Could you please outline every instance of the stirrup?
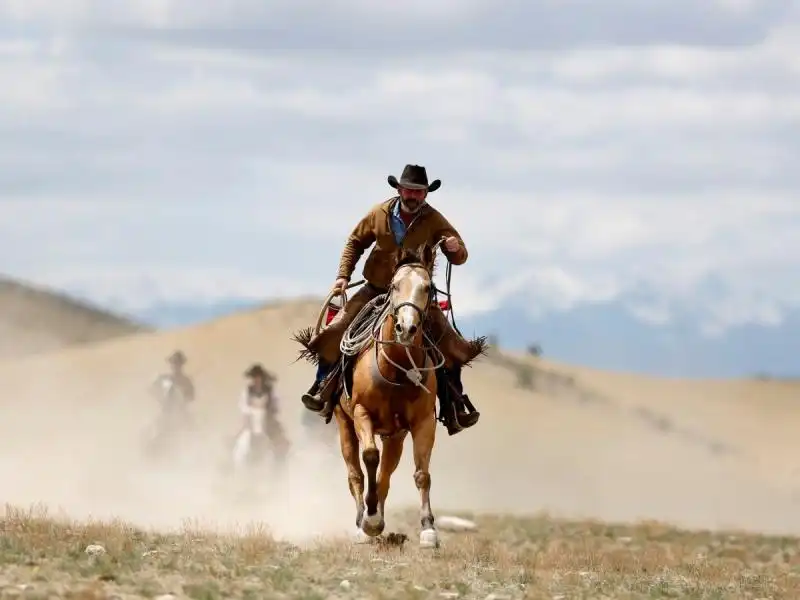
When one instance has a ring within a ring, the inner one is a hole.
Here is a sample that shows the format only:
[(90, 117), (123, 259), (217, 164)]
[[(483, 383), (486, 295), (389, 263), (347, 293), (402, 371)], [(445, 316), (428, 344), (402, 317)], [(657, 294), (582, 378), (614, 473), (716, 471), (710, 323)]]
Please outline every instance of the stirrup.
[(452, 390), (454, 396), (449, 399), (452, 407), (453, 421), (452, 426), (447, 424), (449, 434), (452, 435), (476, 425), (480, 417), (480, 412), (476, 410), (474, 406), (467, 395), (462, 393), (459, 394)]
[(336, 402), (331, 394), (331, 396), (325, 403), (323, 407), (319, 413), (324, 419), (326, 424), (330, 423), (333, 417), (335, 408), (336, 406)]
[(456, 413), (456, 421), (461, 430), (469, 428), (475, 425), (479, 420), (480, 416), (480, 412), (476, 411), (471, 412), (465, 412), (460, 414)]
[[(334, 414), (334, 410), (338, 400), (337, 395), (337, 387), (341, 385), (341, 381), (337, 379), (337, 374), (332, 372), (323, 382), (320, 387), (320, 399), (323, 404), (318, 413), (324, 419), (326, 424), (330, 423)], [(328, 386), (334, 386), (329, 391)], [(327, 398), (322, 397), (327, 394)]]
[[(455, 416), (461, 429), (465, 429), (474, 426), (478, 421), (480, 417), (480, 412), (476, 410), (469, 398), (466, 394), (461, 394), (458, 400), (456, 400)], [(458, 411), (459, 406), (462, 410), (462, 413)]]
[(459, 423), (455, 405), (451, 397), (443, 402), (441, 398), (439, 398), (439, 414), (437, 419), (446, 429), (451, 436), (463, 430), (463, 426)]
[(459, 422), (456, 414), (454, 413), (452, 418), (448, 420), (443, 423), (447, 431), (450, 436), (454, 435), (464, 430), (464, 428)]

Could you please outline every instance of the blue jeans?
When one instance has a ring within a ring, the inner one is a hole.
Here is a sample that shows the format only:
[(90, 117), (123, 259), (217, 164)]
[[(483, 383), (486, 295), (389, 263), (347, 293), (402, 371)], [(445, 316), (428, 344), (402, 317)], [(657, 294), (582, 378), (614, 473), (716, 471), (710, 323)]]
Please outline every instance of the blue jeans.
[(327, 364), (320, 360), (318, 364), (316, 376), (316, 381), (318, 384), (321, 383), (324, 378), (329, 374), (332, 369), (332, 365)]

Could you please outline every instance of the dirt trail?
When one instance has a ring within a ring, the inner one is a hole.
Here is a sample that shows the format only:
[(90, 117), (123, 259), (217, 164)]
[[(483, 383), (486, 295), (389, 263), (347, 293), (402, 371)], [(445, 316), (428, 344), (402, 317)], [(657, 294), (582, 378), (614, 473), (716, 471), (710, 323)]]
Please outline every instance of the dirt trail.
[[(300, 538), (352, 529), (354, 513), (336, 437), (329, 446), (309, 439), (301, 424), (302, 408), (298, 397), (313, 376), (313, 367), (303, 362), (292, 364), (298, 347), (288, 339), (293, 330), (312, 321), (318, 306), (313, 302), (247, 312), (194, 328), (137, 336), (0, 365), (3, 390), (0, 411), (0, 468), (5, 502), (20, 505), (41, 502), (75, 516), (117, 516), (147, 526), (176, 527), (188, 520), (215, 527), (226, 527), (263, 519), (278, 535)], [(432, 466), (434, 511), (468, 510), (528, 513), (545, 509), (559, 515), (624, 520), (655, 517), (694, 527), (734, 526), (767, 531), (800, 532), (800, 515), (786, 479), (780, 481), (763, 471), (770, 447), (765, 444), (745, 448), (745, 456), (717, 456), (676, 436), (649, 428), (626, 412), (603, 405), (584, 406), (564, 398), (540, 395), (515, 388), (513, 375), (501, 367), (478, 363), (464, 375), (467, 387), (483, 414), (474, 430), (449, 438), (441, 426)], [(289, 470), (282, 476), (263, 477), (260, 494), (249, 494), (219, 474), (228, 438), (240, 426), (235, 404), (245, 368), (256, 359), (278, 374), (283, 421), (294, 444)], [(199, 395), (195, 412), (198, 429), (183, 451), (183, 464), (158, 470), (141, 459), (140, 436), (156, 415), (156, 406), (143, 392), (175, 346), (181, 346), (190, 358), (186, 370), (195, 377)], [(402, 465), (394, 477), (389, 503), (394, 508), (417, 504), (417, 493), (412, 482), (409, 440)], [(585, 371), (578, 377), (584, 385), (598, 384), (606, 395), (630, 399), (638, 378), (608, 377)], [(675, 418), (693, 419), (692, 407), (675, 402), (669, 408)], [(741, 425), (716, 430), (734, 437)], [(659, 382), (640, 383), (652, 395)]]

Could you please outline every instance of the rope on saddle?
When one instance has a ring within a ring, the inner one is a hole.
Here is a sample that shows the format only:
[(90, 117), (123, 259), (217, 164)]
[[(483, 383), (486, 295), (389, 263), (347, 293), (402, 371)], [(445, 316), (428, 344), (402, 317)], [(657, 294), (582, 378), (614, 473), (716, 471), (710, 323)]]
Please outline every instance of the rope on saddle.
[(346, 356), (355, 356), (365, 349), (374, 338), (390, 311), (390, 305), (387, 294), (380, 294), (368, 302), (356, 316), (343, 335), (340, 344), (340, 352)]

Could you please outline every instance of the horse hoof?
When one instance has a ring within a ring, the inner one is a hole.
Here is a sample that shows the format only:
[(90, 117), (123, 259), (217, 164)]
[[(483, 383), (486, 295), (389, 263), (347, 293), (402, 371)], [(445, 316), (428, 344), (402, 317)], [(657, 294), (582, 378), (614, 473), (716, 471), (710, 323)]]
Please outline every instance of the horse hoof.
[(385, 521), (379, 513), (371, 516), (365, 514), (362, 519), (361, 528), (365, 533), (371, 537), (376, 537), (382, 534), (385, 528)]
[(439, 539), (438, 532), (433, 528), (421, 531), (420, 536), (420, 547), (424, 549), (434, 549), (439, 548)]

